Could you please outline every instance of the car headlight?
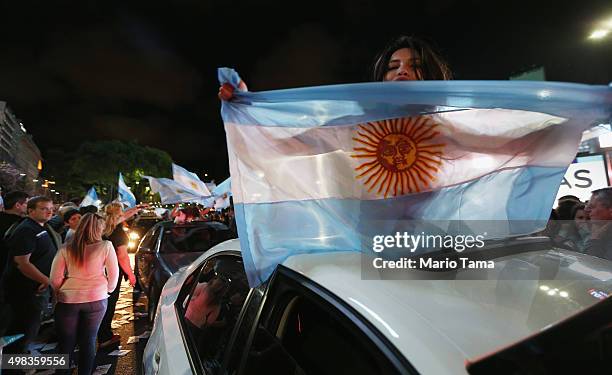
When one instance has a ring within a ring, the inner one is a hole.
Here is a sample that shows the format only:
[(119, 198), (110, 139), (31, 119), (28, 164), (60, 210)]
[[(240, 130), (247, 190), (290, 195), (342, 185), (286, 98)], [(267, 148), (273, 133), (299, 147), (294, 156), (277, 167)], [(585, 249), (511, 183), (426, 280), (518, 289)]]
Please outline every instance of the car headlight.
[(129, 239), (132, 240), (138, 240), (140, 237), (138, 233), (133, 231), (131, 231), (129, 235)]

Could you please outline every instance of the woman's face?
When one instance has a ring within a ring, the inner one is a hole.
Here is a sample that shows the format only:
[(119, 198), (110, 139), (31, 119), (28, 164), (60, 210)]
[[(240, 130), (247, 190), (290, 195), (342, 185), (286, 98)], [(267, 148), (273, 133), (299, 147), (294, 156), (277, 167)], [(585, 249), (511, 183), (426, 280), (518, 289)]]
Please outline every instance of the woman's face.
[(387, 66), (387, 70), (383, 79), (385, 81), (407, 81), (420, 80), (422, 76), (421, 67), (421, 62), (412, 49), (407, 48), (403, 48), (394, 52), (391, 57)]
[(579, 225), (584, 225), (588, 219), (588, 218), (584, 209), (578, 209), (575, 214), (574, 219), (576, 224)]
[(78, 227), (79, 222), (81, 218), (81, 215), (79, 214), (73, 214), (75, 215), (71, 216), (68, 222), (69, 229), (70, 228), (74, 230)]

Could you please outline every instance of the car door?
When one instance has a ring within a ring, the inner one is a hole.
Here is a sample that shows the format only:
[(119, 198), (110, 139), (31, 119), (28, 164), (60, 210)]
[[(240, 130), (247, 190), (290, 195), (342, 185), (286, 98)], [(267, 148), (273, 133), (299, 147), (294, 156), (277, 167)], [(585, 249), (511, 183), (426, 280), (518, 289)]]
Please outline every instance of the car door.
[(144, 291), (148, 291), (152, 274), (155, 268), (157, 245), (158, 240), (161, 230), (161, 226), (156, 226), (149, 230), (142, 239), (138, 249), (136, 265), (138, 270), (138, 274), (139, 280), (138, 280)]
[(219, 372), (237, 322), (240, 316), (245, 301), (250, 292), (242, 260), (238, 253), (223, 252), (215, 255), (205, 261), (197, 277), (197, 281), (189, 286), (190, 290), (186, 292), (182, 289), (176, 303), (176, 310), (183, 333), (185, 348), (191, 361), (194, 373), (207, 374), (215, 374)]
[(224, 361), (223, 374), (334, 374), (406, 374), (417, 372), (391, 343), (372, 325), (348, 305), (317, 284), (287, 268), (279, 266), (266, 291), (255, 289), (251, 292), (249, 303), (245, 306), (240, 323)]

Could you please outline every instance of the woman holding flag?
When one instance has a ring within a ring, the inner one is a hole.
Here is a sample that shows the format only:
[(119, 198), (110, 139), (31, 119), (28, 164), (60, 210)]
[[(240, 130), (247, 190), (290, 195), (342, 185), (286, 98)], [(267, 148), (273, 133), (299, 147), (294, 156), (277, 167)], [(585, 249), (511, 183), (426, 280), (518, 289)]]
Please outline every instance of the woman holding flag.
[(448, 80), (452, 78), (451, 72), (448, 66), (439, 54), (426, 42), (419, 38), (411, 36), (401, 36), (392, 40), (377, 57), (373, 69), (372, 75), (373, 81), (399, 81), (422, 80)]
[(120, 343), (120, 336), (112, 333), (111, 325), (120, 291), (120, 284), (123, 277), (127, 276), (130, 285), (135, 286), (136, 280), (134, 273), (131, 266), (127, 250), (129, 239), (123, 228), (123, 222), (138, 212), (139, 209), (148, 207), (148, 205), (138, 205), (124, 212), (122, 204), (117, 202), (113, 202), (106, 205), (104, 210), (105, 212), (106, 225), (104, 231), (104, 238), (112, 243), (114, 247), (119, 265), (119, 276), (116, 287), (113, 292), (109, 295), (106, 313), (102, 321), (98, 334), (98, 341), (101, 348), (107, 347)]

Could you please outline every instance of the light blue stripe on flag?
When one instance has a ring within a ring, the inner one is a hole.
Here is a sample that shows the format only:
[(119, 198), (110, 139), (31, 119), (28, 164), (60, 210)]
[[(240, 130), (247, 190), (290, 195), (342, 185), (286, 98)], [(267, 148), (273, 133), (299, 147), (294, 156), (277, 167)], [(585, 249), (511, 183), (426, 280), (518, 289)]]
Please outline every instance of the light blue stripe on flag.
[[(608, 86), (596, 86), (570, 83), (525, 81), (412, 81), (406, 82), (362, 83), (257, 92), (234, 92), (235, 98), (230, 102), (222, 102), (222, 115), (225, 123), (272, 126), (286, 126), (302, 128), (363, 123), (389, 118), (436, 112), (445, 107), (448, 111), (466, 108), (499, 108), (538, 112), (569, 118), (582, 117), (609, 120), (612, 103), (612, 88)], [(237, 73), (233, 69), (219, 68), (218, 73), (220, 83), (236, 80)]]

